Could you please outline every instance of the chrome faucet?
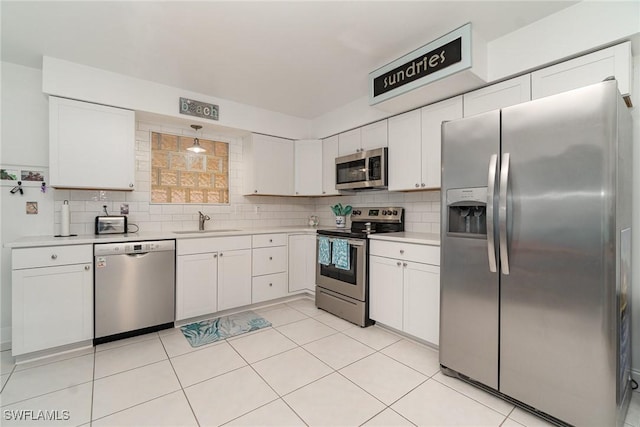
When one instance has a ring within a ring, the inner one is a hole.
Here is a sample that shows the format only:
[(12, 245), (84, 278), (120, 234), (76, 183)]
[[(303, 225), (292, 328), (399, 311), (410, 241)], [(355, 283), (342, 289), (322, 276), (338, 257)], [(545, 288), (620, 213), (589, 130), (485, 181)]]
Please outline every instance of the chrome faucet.
[(204, 225), (205, 221), (212, 219), (207, 215), (203, 214), (201, 211), (198, 211), (199, 215), (199, 229), (200, 231), (204, 230)]

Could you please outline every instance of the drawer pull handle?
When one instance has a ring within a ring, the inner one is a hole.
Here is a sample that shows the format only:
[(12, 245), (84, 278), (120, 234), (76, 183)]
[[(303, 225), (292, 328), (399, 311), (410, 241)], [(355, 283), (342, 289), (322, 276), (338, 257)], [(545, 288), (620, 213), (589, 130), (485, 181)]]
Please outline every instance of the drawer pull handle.
[(90, 266), (89, 265), (85, 265), (84, 269), (87, 271), (91, 270), (90, 269)]
[(52, 260), (56, 260), (57, 258), (57, 254), (52, 254), (51, 257)]
[(401, 262), (399, 260), (397, 263), (397, 266), (401, 266)]
[(270, 260), (274, 259), (270, 256), (269, 259)]
[(269, 283), (269, 286), (271, 287), (274, 285), (271, 283)]
[(213, 258), (217, 258), (219, 256), (217, 254), (213, 254)]
[(400, 254), (404, 254), (404, 250), (402, 248), (400, 251)]
[(272, 243), (273, 241), (273, 239), (269, 239), (269, 242)]
[(219, 256), (222, 257), (223, 255), (223, 253), (220, 253)]
[(407, 267), (407, 263), (406, 262), (402, 264), (404, 265), (402, 266)]

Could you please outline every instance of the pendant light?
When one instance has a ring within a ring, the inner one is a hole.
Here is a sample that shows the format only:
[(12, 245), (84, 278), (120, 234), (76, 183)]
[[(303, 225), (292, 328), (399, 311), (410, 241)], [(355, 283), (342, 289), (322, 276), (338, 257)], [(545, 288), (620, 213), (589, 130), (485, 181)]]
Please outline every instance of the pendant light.
[(192, 146), (187, 148), (187, 150), (192, 152), (195, 153), (202, 153), (206, 152), (206, 149), (202, 148), (200, 144), (199, 140), (197, 136), (198, 131), (203, 127), (200, 125), (191, 125), (191, 127), (195, 130), (196, 134), (196, 137), (194, 138), (194, 142)]

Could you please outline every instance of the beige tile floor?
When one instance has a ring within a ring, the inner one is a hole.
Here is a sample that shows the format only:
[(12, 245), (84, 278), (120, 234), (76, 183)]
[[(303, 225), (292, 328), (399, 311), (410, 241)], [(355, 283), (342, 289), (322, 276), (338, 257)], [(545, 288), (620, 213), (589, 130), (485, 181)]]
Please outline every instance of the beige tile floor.
[[(15, 366), (9, 352), (0, 352), (2, 389), (0, 400), (2, 411), (1, 425), (137, 426), (210, 426), (225, 425), (248, 426), (295, 426), (299, 425), (342, 426), (482, 426), (525, 427), (548, 426), (546, 422), (496, 397), (440, 373), (437, 351), (377, 327), (360, 328), (315, 308), (312, 300), (304, 299), (255, 310), (271, 322), (273, 327), (194, 349), (176, 328), (112, 343), (50, 359)], [(58, 410), (60, 421), (16, 422), (8, 418), (19, 410)], [(640, 427), (640, 393), (634, 393), (626, 427)]]

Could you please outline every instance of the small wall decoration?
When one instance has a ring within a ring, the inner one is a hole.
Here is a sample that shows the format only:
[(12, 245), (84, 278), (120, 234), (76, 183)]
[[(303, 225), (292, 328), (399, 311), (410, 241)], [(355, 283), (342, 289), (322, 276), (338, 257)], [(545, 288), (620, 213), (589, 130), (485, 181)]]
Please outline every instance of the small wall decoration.
[(179, 105), (180, 104), (179, 110), (180, 114), (190, 115), (203, 118), (215, 120), (219, 120), (219, 105), (211, 104), (203, 102), (180, 97)]
[(129, 204), (124, 203), (120, 205), (120, 213), (121, 215), (125, 215), (129, 214)]
[(33, 215), (38, 214), (38, 202), (32, 201), (27, 201), (26, 204), (26, 214), (29, 215)]
[(0, 169), (0, 180), (9, 180), (16, 181), (21, 178), (18, 170), (4, 169)]
[(21, 173), (21, 180), (24, 181), (44, 181), (44, 175), (42, 171), (32, 170), (22, 170)]

